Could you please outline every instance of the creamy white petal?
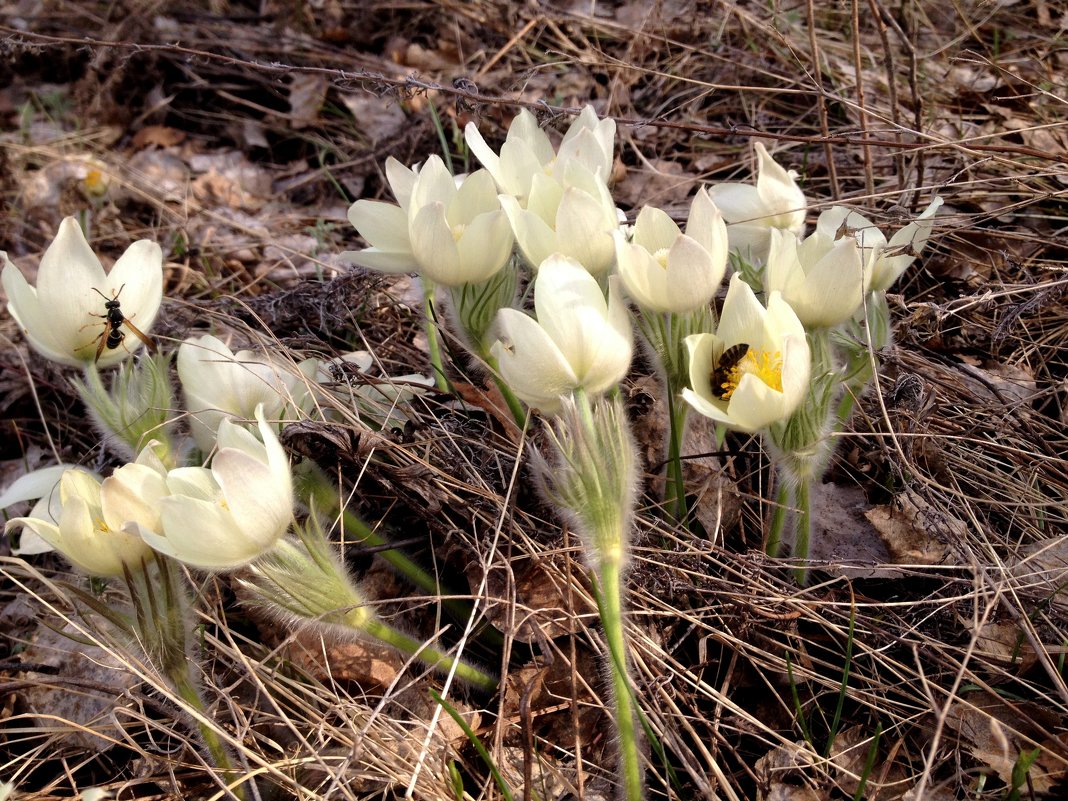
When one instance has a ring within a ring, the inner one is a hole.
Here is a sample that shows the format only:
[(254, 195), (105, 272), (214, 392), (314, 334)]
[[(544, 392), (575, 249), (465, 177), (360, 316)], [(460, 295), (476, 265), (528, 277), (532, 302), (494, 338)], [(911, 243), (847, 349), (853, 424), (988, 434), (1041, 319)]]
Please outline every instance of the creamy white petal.
[(350, 222), (367, 242), (377, 250), (399, 253), (410, 253), (407, 212), (399, 206), (378, 201), (358, 200), (349, 207), (347, 215)]

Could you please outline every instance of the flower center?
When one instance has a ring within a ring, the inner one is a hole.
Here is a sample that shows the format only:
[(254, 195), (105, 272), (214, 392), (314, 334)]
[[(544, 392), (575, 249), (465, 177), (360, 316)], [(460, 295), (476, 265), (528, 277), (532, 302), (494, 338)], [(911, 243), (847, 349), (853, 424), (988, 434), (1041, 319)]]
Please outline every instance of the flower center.
[(781, 352), (758, 351), (750, 348), (743, 357), (734, 365), (727, 369), (720, 388), (722, 392), (721, 398), (728, 401), (738, 386), (744, 375), (753, 374), (772, 389), (782, 393), (782, 357)]
[(452, 226), (451, 231), (452, 236), (455, 242), (458, 242), (462, 236), (467, 225), (461, 223), (456, 225)]
[(668, 256), (671, 248), (658, 248), (652, 255), (662, 268), (667, 269), (668, 263)]

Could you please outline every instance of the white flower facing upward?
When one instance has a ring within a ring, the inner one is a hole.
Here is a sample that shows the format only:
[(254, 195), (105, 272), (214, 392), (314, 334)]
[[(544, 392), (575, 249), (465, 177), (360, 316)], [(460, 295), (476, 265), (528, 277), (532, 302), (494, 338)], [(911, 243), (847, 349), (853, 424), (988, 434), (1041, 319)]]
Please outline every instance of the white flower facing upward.
[[(144, 471), (159, 475), (140, 460), (120, 467), (104, 481), (84, 470), (69, 469), (62, 473), (57, 492), (37, 505), (29, 517), (11, 519), (5, 528), (24, 526), (54, 549), (60, 552), (77, 568), (91, 575), (102, 576), (122, 576), (125, 568), (137, 570), (150, 555), (150, 548), (136, 535), (126, 529), (132, 523), (147, 526), (159, 525), (159, 499), (164, 491), (160, 482), (145, 484), (142, 480)], [(46, 549), (37, 547), (21, 553), (40, 552)], [(151, 447), (143, 452), (152, 460)]]
[(511, 255), (514, 242), (510, 226), (499, 202), (493, 178), (484, 169), (458, 179), (451, 175), (440, 157), (432, 155), (418, 171), (407, 168), (391, 157), (386, 164), (387, 177), (399, 205), (359, 199), (348, 210), (349, 221), (372, 246), (360, 251), (348, 251), (342, 254), (350, 262), (379, 271), (391, 273), (416, 271), (438, 284), (450, 287), (486, 281), (504, 267)]
[(786, 230), (800, 235), (804, 232), (806, 201), (805, 196), (796, 182), (797, 172), (783, 168), (767, 152), (762, 143), (756, 141), (755, 148), (758, 159), (757, 179), (754, 185), (732, 182), (718, 184), (711, 187), (712, 197), (727, 223), (731, 250), (751, 263), (763, 263), (767, 257), (770, 240), (770, 230), (774, 228)]
[(294, 499), (291, 474), (287, 456), (270, 426), (264, 420), (261, 408), (256, 413), (261, 440), (249, 431), (227, 420), (221, 422), (218, 433), (219, 449), (212, 460), (210, 469), (199, 467), (177, 468), (153, 479), (146, 475), (146, 484), (154, 484), (153, 492), (160, 492), (158, 525), (151, 525), (136, 521), (125, 527), (129, 533), (137, 535), (155, 550), (192, 566), (208, 570), (231, 570), (242, 566), (269, 551), (286, 532), (293, 518)]
[(262, 355), (248, 350), (233, 352), (225, 343), (210, 334), (185, 340), (179, 347), (176, 362), (178, 375), (182, 385), (186, 408), (190, 413), (191, 429), (198, 448), (206, 454), (215, 446), (216, 434), (222, 421), (229, 418), (252, 419), (257, 408), (262, 406), (266, 417), (279, 418), (287, 406), (300, 407), (308, 395), (306, 373), (314, 371), (316, 364), (309, 361), (295, 367), (274, 363)]
[(619, 383), (629, 369), (633, 350), (633, 335), (630, 317), (615, 277), (609, 278), (609, 294), (607, 302), (596, 280), (576, 261), (556, 254), (541, 264), (535, 281), (534, 300), (537, 320), (515, 309), (501, 309), (497, 318), (500, 340), (493, 345), (492, 352), (504, 380), (520, 399), (547, 414), (554, 414), (560, 409), (561, 397), (581, 388), (593, 396), (602, 393)]
[(779, 292), (808, 330), (835, 327), (852, 318), (862, 304), (866, 275), (857, 239), (846, 237), (835, 240), (819, 230), (801, 241), (791, 232), (772, 229), (769, 253), (764, 272), (764, 287), (766, 292)]
[(500, 201), (515, 234), (515, 239), (526, 261), (535, 269), (555, 253), (574, 259), (594, 275), (602, 275), (611, 268), (615, 260), (613, 232), (619, 229), (619, 216), (603, 177), (573, 160), (566, 168), (551, 175), (541, 173), (534, 175), (525, 209), (514, 196), (501, 194)]
[[(141, 240), (132, 244), (107, 273), (89, 246), (75, 218), (67, 217), (62, 222), (55, 238), (41, 258), (35, 287), (31, 285), (4, 252), (0, 252), (3, 263), (2, 283), (8, 298), (8, 310), (23, 330), (31, 347), (43, 356), (61, 364), (79, 366), (95, 361), (101, 336), (106, 336), (107, 324), (103, 318), (106, 300), (119, 300), (121, 312), (141, 331), (147, 333), (156, 318), (162, 299), (163, 276), (162, 272), (163, 256), (159, 245), (149, 240)], [(99, 366), (108, 366), (119, 362), (141, 345), (138, 336), (127, 335), (117, 348), (103, 348), (98, 359)]]
[[(787, 417), (799, 406), (808, 388), (811, 369), (811, 355), (804, 328), (798, 317), (777, 291), (770, 293), (766, 309), (739, 275), (735, 273), (730, 282), (716, 334), (700, 334), (687, 337), (686, 342), (690, 357), (690, 388), (683, 389), (682, 396), (696, 411), (720, 424), (747, 432), (755, 432)], [(734, 354), (731, 365), (720, 363), (729, 351)]]
[(560, 176), (569, 163), (576, 162), (606, 182), (611, 174), (614, 156), (615, 121), (611, 119), (599, 120), (592, 106), (586, 106), (565, 133), (558, 151), (554, 150), (547, 134), (540, 128), (534, 115), (526, 109), (521, 110), (511, 123), (499, 155), (493, 152), (473, 123), (468, 123), (465, 129), (465, 140), (472, 152), (492, 176), (502, 193), (514, 197), (521, 208), (526, 208), (535, 175)]
[(615, 232), (617, 270), (628, 293), (641, 308), (664, 313), (682, 313), (708, 306), (722, 281), (726, 269), (728, 254), (727, 230), (721, 215), (703, 187), (694, 198), (684, 234), (666, 213), (655, 207), (643, 207), (634, 223), (632, 239), (628, 242), (622, 231)]
[(942, 198), (936, 196), (924, 211), (911, 222), (896, 232), (888, 241), (883, 233), (869, 220), (861, 214), (840, 206), (834, 206), (821, 214), (817, 223), (817, 232), (832, 239), (847, 236), (855, 238), (858, 243), (865, 266), (865, 292), (887, 291), (920, 254), (929, 239), (933, 227), (935, 215), (944, 202)]

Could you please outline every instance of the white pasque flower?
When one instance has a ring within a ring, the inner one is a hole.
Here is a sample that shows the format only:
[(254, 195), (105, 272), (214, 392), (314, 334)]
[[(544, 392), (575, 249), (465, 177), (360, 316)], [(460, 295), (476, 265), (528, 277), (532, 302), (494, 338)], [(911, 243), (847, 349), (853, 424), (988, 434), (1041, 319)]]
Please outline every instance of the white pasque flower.
[[(45, 357), (62, 364), (78, 366), (95, 361), (101, 337), (108, 336), (105, 301), (118, 300), (123, 315), (146, 334), (156, 318), (162, 299), (162, 249), (149, 239), (132, 243), (107, 274), (88, 244), (75, 218), (67, 217), (62, 222), (55, 238), (42, 256), (37, 273), (36, 287), (31, 285), (4, 252), (0, 251), (3, 264), (2, 283), (8, 299), (8, 310), (23, 330), (31, 347)], [(140, 337), (129, 335), (129, 328), (125, 325), (118, 330), (126, 336), (118, 347), (105, 347), (97, 360), (100, 366), (112, 365), (122, 360), (141, 344)]]
[(178, 375), (182, 385), (186, 409), (190, 412), (191, 428), (195, 441), (202, 452), (207, 453), (215, 446), (216, 434), (222, 421), (227, 418), (252, 419), (258, 406), (262, 406), (266, 417), (279, 418), (287, 406), (303, 408), (303, 404), (308, 395), (306, 374), (315, 370), (316, 364), (313, 359), (294, 366), (274, 363), (264, 356), (248, 350), (233, 352), (225, 343), (210, 334), (184, 340), (179, 347), (176, 362)]
[(865, 267), (865, 292), (887, 291), (902, 273), (907, 269), (924, 248), (932, 231), (935, 215), (944, 202), (942, 198), (936, 196), (924, 211), (911, 222), (896, 232), (888, 241), (883, 233), (867, 218), (856, 212), (840, 206), (835, 206), (822, 213), (817, 222), (817, 232), (833, 239), (844, 235), (855, 238), (860, 248)]
[(524, 109), (512, 120), (498, 156), (487, 144), (473, 122), (466, 126), (464, 136), (468, 147), (492, 176), (502, 193), (513, 196), (521, 207), (526, 207), (534, 176), (540, 174), (553, 176), (561, 174), (569, 163), (577, 162), (606, 182), (611, 175), (614, 155), (615, 120), (608, 119), (599, 120), (592, 106), (586, 106), (573, 122), (564, 136), (558, 151), (554, 151), (552, 144), (532, 113)]
[(526, 261), (535, 269), (554, 254), (564, 255), (577, 261), (592, 274), (601, 276), (611, 268), (615, 260), (613, 232), (619, 229), (619, 216), (603, 177), (573, 160), (562, 170), (551, 176), (541, 173), (534, 175), (525, 209), (515, 197), (501, 194), (500, 201), (515, 234), (515, 238)]
[[(735, 274), (731, 279), (716, 333), (692, 335), (685, 339), (690, 359), (690, 388), (683, 389), (682, 396), (695, 410), (721, 424), (747, 432), (755, 432), (789, 416), (802, 401), (808, 388), (811, 369), (811, 355), (804, 328), (797, 316), (777, 291), (770, 293), (766, 309), (740, 275)], [(733, 356), (729, 365), (722, 362), (724, 355)]]
[[(148, 526), (158, 525), (160, 496), (165, 492), (161, 481), (144, 481), (145, 473), (158, 478), (158, 473), (147, 462), (157, 460), (150, 446), (143, 451), (145, 458), (118, 468), (111, 476), (102, 481), (92, 473), (78, 469), (64, 470), (57, 490), (41, 500), (28, 517), (14, 518), (5, 527), (23, 526), (67, 558), (74, 566), (91, 575), (104, 576), (122, 576), (126, 567), (137, 569), (150, 554), (148, 546), (137, 536), (128, 532), (127, 527), (132, 523)], [(22, 548), (20, 553), (37, 553), (47, 549), (31, 545), (31, 549)]]
[(560, 407), (561, 397), (579, 388), (595, 396), (616, 385), (628, 371), (633, 351), (633, 333), (630, 317), (615, 276), (609, 279), (609, 293), (607, 303), (596, 280), (577, 261), (555, 254), (541, 264), (535, 280), (534, 301), (537, 320), (515, 309), (505, 308), (498, 313), (497, 324), (500, 338), (491, 349), (504, 380), (520, 399), (547, 414), (555, 414)]
[(767, 293), (778, 291), (795, 312), (806, 329), (832, 328), (850, 319), (862, 305), (866, 274), (857, 240), (852, 237), (845, 237), (835, 240), (819, 230), (803, 240), (791, 232), (772, 229), (770, 249), (764, 272), (764, 288)]
[(157, 478), (167, 493), (158, 500), (159, 520), (154, 526), (135, 521), (126, 528), (132, 534), (136, 534), (155, 550), (192, 566), (208, 570), (227, 570), (239, 568), (269, 551), (285, 533), (292, 521), (294, 497), (288, 458), (272, 429), (264, 420), (262, 409), (257, 409), (256, 416), (262, 441), (249, 431), (227, 420), (221, 422), (218, 433), (219, 449), (212, 460), (210, 469), (199, 467), (177, 468)]
[(722, 216), (703, 187), (693, 199), (685, 235), (666, 213), (655, 207), (643, 207), (634, 223), (632, 240), (628, 242), (622, 231), (615, 231), (617, 270), (628, 293), (640, 307), (661, 313), (682, 313), (706, 307), (714, 296), (724, 276), (728, 255), (727, 231)]
[[(82, 469), (70, 464), (60, 464), (37, 469), (21, 476), (9, 485), (0, 495), (0, 509), (5, 509), (15, 504), (33, 500), (37, 502), (26, 517), (54, 522), (58, 521), (61, 509), (59, 491), (59, 484), (63, 474), (69, 469)], [(11, 549), (14, 555), (30, 555), (53, 551), (54, 547), (41, 538), (31, 529), (24, 526), (17, 545)]]
[(511, 255), (514, 242), (510, 226), (499, 202), (493, 178), (484, 169), (467, 175), (458, 181), (448, 170), (439, 156), (431, 156), (419, 171), (410, 170), (391, 157), (386, 166), (388, 180), (399, 205), (367, 200), (357, 200), (348, 211), (349, 221), (372, 246), (360, 251), (346, 251), (342, 256), (354, 264), (389, 273), (416, 271), (438, 284), (451, 287), (486, 281), (504, 267)]
[(712, 197), (727, 223), (731, 250), (752, 263), (763, 263), (767, 257), (771, 228), (785, 229), (799, 235), (803, 234), (805, 223), (806, 198), (796, 182), (797, 172), (783, 168), (770, 156), (762, 143), (756, 141), (755, 148), (758, 158), (757, 178), (755, 185), (733, 182), (721, 183), (711, 187)]

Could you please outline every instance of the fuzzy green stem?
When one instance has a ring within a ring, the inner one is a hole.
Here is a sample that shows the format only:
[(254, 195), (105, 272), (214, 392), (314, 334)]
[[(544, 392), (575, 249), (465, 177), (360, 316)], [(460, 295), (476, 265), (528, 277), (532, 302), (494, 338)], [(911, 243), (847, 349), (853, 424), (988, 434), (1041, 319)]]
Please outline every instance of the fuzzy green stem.
[(198, 690), (186, 671), (176, 671), (168, 677), (173, 689), (185, 702), (200, 715), (196, 716), (198, 730), (214, 765), (225, 776), (228, 788), (235, 797), (243, 801), (246, 797), (245, 789), (242, 784), (229, 785), (229, 777), (235, 774), (227, 749), (213, 727), (200, 718), (207, 718), (207, 708)]
[(808, 577), (808, 569), (807, 564), (809, 555), (811, 531), (810, 484), (808, 476), (800, 479), (796, 490), (797, 518), (796, 533), (794, 541), (793, 555), (801, 564), (795, 569), (794, 574), (799, 586), (805, 587)]
[(615, 708), (615, 719), (620, 751), (620, 771), (623, 777), (624, 797), (627, 801), (640, 801), (643, 796), (643, 778), (638, 749), (632, 689), (629, 680), (627, 649), (623, 627), (622, 586), (620, 565), (616, 562), (603, 562), (599, 572), (600, 592), (598, 598), (599, 610), (610, 654), (613, 697)]
[(503, 379), (499, 378), (498, 362), (487, 352), (481, 355), (493, 372), (493, 379), (518, 426), (522, 429), (526, 423), (527, 414), (522, 403)]
[(683, 522), (688, 514), (682, 465), (682, 444), (688, 412), (688, 405), (679, 401), (680, 393), (689, 384), (688, 357), (685, 340), (688, 335), (708, 332), (714, 329), (715, 319), (710, 308), (700, 308), (689, 312), (663, 313), (642, 308), (637, 316), (638, 326), (661, 373), (667, 398), (669, 430), (665, 468), (665, 509), (676, 522)]
[[(441, 586), (435, 577), (427, 572), (402, 552), (391, 547), (387, 539), (376, 532), (356, 514), (346, 508), (340, 510), (336, 491), (319, 468), (309, 463), (302, 465), (300, 486), (304, 495), (313, 502), (316, 509), (331, 517), (340, 514), (341, 526), (348, 537), (364, 546), (379, 549), (378, 555), (416, 587), (434, 596), (454, 594)], [(471, 612), (470, 605), (457, 599), (441, 598), (442, 605), (458, 620), (468, 620)]]
[(358, 619), (347, 623), (354, 628), (397, 649), (403, 653), (417, 658), (442, 672), (454, 672), (457, 677), (488, 692), (496, 691), (499, 683), (497, 679), (470, 665), (454, 658), (431, 646), (407, 635), (373, 617), (368, 618), (361, 612)]
[(677, 522), (684, 522), (688, 514), (684, 476), (681, 457), (682, 443), (688, 411), (688, 406), (680, 401), (675, 392), (669, 390), (667, 398), (670, 426), (666, 486), (666, 499), (672, 514)]
[(774, 558), (778, 556), (781, 548), (789, 507), (792, 501), (792, 493), (780, 470), (778, 477), (775, 502), (769, 527), (768, 537), (765, 549), (767, 555)]
[(435, 379), (435, 385), (438, 390), (444, 392), (449, 392), (450, 390), (443, 364), (440, 342), (438, 335), (434, 298), (435, 292), (435, 285), (429, 279), (424, 277), (424, 322), (427, 339), (429, 356)]
[[(166, 556), (156, 555), (154, 559), (137, 568), (129, 567), (125, 575), (134, 612), (139, 643), (148, 659), (171, 689), (197, 713), (194, 718), (203, 743), (214, 766), (229, 778), (235, 774), (229, 755), (216, 730), (207, 722), (208, 710), (192, 672), (194, 663), (189, 655), (193, 652), (192, 633), (187, 612), (189, 600), (187, 587), (176, 563)], [(246, 796), (243, 785), (238, 785), (230, 790), (235, 797), (244, 801)]]

